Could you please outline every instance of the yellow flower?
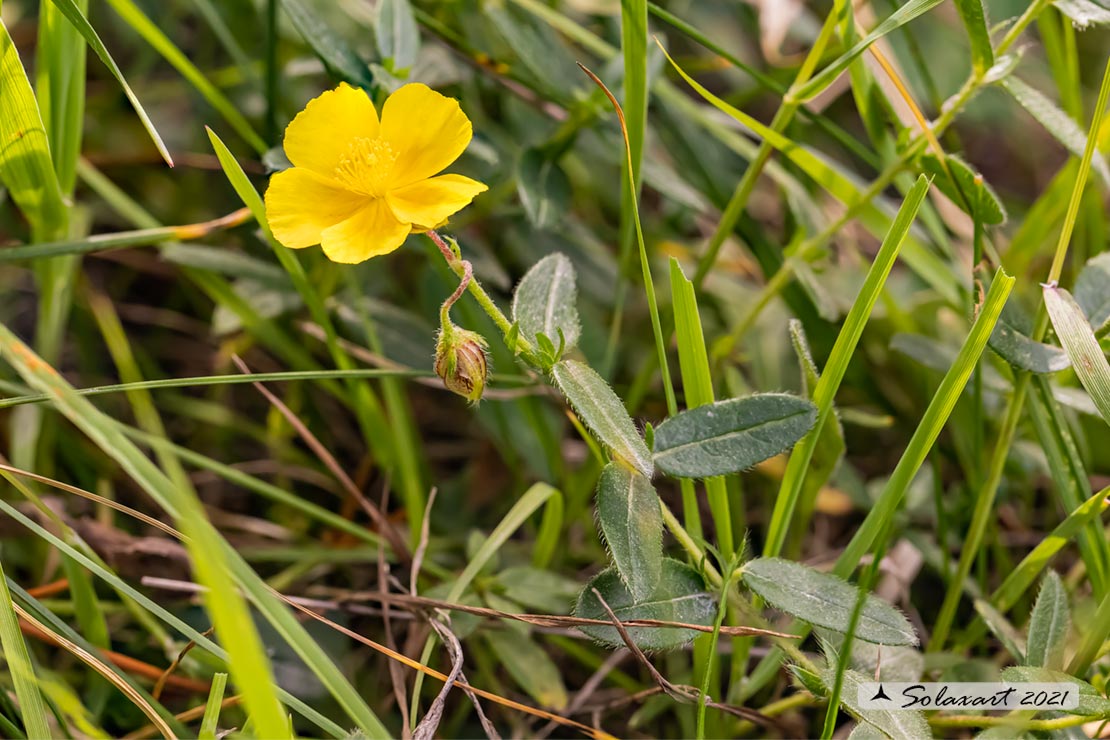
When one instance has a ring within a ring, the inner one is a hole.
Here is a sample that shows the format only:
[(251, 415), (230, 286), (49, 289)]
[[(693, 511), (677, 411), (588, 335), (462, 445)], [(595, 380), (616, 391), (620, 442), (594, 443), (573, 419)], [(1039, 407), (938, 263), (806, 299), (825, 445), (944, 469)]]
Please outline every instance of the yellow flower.
[(407, 84), (391, 94), (383, 105), (380, 123), (375, 107), (365, 92), (343, 83), (309, 102), (285, 130), (284, 149), (293, 167), (273, 175), (265, 197), (269, 225), (277, 241), (294, 249), (320, 244), (328, 258), (340, 263), (355, 263), (396, 250), (410, 233), (437, 228), (487, 188), (484, 184), (456, 174), (435, 175), (459, 158), (472, 138), (472, 124), (456, 102), (421, 84)]

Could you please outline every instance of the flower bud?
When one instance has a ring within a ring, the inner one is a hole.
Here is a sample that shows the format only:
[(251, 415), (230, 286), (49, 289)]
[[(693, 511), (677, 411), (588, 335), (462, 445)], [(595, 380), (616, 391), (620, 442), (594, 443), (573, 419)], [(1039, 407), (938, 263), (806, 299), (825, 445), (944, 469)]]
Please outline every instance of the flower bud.
[(452, 326), (447, 330), (441, 331), (437, 346), (435, 365), (435, 371), (441, 378), (446, 388), (465, 398), (472, 403), (477, 403), (482, 397), (488, 373), (488, 364), (485, 350), (487, 343), (480, 334)]

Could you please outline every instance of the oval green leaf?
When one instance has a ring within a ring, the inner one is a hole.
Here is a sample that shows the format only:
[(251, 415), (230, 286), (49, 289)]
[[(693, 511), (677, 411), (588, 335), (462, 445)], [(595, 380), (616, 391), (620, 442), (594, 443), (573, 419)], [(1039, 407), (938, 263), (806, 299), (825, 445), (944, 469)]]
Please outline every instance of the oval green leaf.
[(1041, 374), (1055, 373), (1066, 368), (1071, 364), (1066, 353), (1061, 349), (1034, 340), (1001, 317), (988, 341), (990, 348), (1010, 364), (1018, 368)]
[[(862, 726), (869, 726), (879, 731), (881, 735), (899, 740), (931, 740), (933, 735), (923, 713), (918, 710), (863, 709), (858, 701), (861, 686), (872, 681), (872, 678), (854, 670), (846, 670), (844, 674), (841, 701), (853, 716), (860, 720)], [(832, 686), (835, 681), (835, 671), (829, 670), (823, 672), (821, 677), (826, 686)], [(860, 734), (864, 737), (875, 736), (873, 734)]]
[(555, 381), (584, 423), (613, 454), (627, 462), (649, 478), (654, 470), (651, 455), (622, 402), (604, 380), (589, 366), (577, 361), (563, 360), (552, 367), (552, 374)]
[(649, 479), (619, 463), (610, 463), (603, 470), (597, 487), (597, 503), (598, 523), (620, 577), (637, 601), (646, 599), (655, 591), (661, 577), (663, 557), (662, 548), (663, 523), (658, 496)]
[(486, 633), (486, 638), (499, 662), (519, 685), (540, 705), (557, 711), (565, 708), (568, 700), (566, 689), (559, 669), (550, 657), (528, 634), (509, 627), (501, 630), (493, 630)]
[(535, 341), (536, 336), (541, 333), (557, 344), (561, 330), (567, 350), (576, 344), (580, 333), (579, 319), (576, 304), (576, 281), (574, 267), (568, 258), (559, 252), (545, 257), (533, 266), (520, 282), (515, 292), (512, 308), (513, 320), (519, 324), (521, 336), (530, 342)]
[(1054, 571), (1048, 570), (1044, 579), (1030, 618), (1025, 663), (1030, 666), (1037, 666), (1058, 670), (1064, 666), (1065, 650), (1070, 624), (1070, 612), (1066, 590), (1059, 576)]
[[(612, 621), (593, 591), (596, 589), (619, 620), (654, 619), (708, 626), (712, 624), (716, 609), (716, 601), (705, 589), (705, 584), (700, 574), (690, 566), (667, 557), (663, 562), (661, 577), (656, 591), (647, 599), (637, 602), (612, 567), (598, 574), (583, 589), (575, 609), (575, 616), (583, 618)], [(658, 650), (674, 648), (689, 642), (700, 633), (693, 630), (677, 628), (633, 627), (626, 630), (635, 644), (645, 650)], [(623, 647), (624, 643), (616, 629), (608, 626), (579, 627), (585, 634), (602, 643), (614, 647)]]
[(1011, 666), (1002, 670), (1001, 675), (1002, 680), (1011, 683), (1067, 683), (1076, 685), (1079, 696), (1079, 706), (1067, 713), (1083, 716), (1110, 716), (1110, 700), (1101, 694), (1093, 685), (1066, 672), (1037, 667), (1023, 666)]
[(770, 393), (727, 400), (686, 410), (666, 420), (655, 429), (654, 459), (659, 468), (669, 475), (686, 478), (703, 478), (739, 472), (790, 448), (809, 431), (815, 422), (817, 409), (809, 400), (788, 394)]
[[(777, 608), (814, 625), (844, 632), (847, 628), (858, 597), (858, 587), (842, 579), (797, 563), (778, 558), (759, 558), (743, 566), (743, 580), (752, 591)], [(868, 595), (857, 626), (856, 637), (869, 642), (891, 645), (917, 645), (918, 639), (907, 618), (893, 606), (873, 595)]]

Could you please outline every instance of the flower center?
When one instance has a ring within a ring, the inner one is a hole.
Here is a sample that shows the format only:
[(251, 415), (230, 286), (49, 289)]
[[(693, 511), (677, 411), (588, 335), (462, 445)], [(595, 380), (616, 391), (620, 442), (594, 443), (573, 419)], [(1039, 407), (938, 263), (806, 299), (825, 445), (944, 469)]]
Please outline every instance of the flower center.
[(379, 138), (373, 139), (359, 137), (354, 140), (340, 159), (335, 171), (335, 176), (348, 190), (374, 197), (383, 197), (390, 181), (397, 154), (389, 143)]

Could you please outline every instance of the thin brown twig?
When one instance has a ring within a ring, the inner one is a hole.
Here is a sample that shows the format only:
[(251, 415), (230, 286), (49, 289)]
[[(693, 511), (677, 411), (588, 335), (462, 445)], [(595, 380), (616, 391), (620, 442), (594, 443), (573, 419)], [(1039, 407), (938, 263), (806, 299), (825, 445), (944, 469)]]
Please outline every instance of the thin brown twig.
[[(670, 682), (658, 671), (631, 637), (626, 628), (609, 606), (597, 588), (591, 588), (593, 593), (611, 620), (611, 624), (618, 632), (627, 647), (642, 666), (646, 669), (663, 692), (677, 701), (685, 703), (697, 702), (702, 695), (700, 690), (694, 687), (677, 685)], [(773, 727), (779, 730), (784, 730), (776, 720), (757, 711), (744, 707), (738, 707), (717, 702), (706, 696), (705, 705), (731, 714), (766, 727)]]
[[(352, 602), (363, 601), (373, 601), (422, 609), (443, 609), (462, 612), (493, 619), (506, 619), (543, 627), (554, 627), (611, 626), (611, 621), (571, 616), (511, 613), (489, 608), (448, 602), (424, 597), (375, 591), (345, 592), (330, 600), (281, 595), (302, 605), (333, 609), (343, 609)], [(683, 629), (706, 633), (714, 631), (712, 626), (664, 620), (644, 619), (635, 619), (622, 622), (627, 628), (654, 628)], [(721, 626), (720, 634), (731, 636), (757, 636), (796, 639), (797, 635), (759, 628), (743, 626)], [(192, 582), (154, 577), (144, 577), (141, 583), (152, 587), (196, 593), (202, 591), (203, 587)]]
[[(441, 681), (448, 681), (448, 676), (386, 647), (358, 633), (353, 631), (298, 603), (294, 600), (282, 597), (293, 608), (390, 658), (396, 660), (413, 669), (417, 670)], [(605, 732), (562, 716), (508, 699), (459, 681), (455, 685), (498, 704), (535, 716), (555, 721), (569, 727), (573, 727), (598, 740), (615, 740), (612, 736)]]
[[(196, 645), (195, 641), (190, 640), (157, 680), (152, 690), (151, 694), (154, 699), (160, 701), (161, 694), (168, 680), (172, 679), (174, 673), (189, 651), (191, 651)], [(212, 627), (201, 634), (206, 638), (212, 635), (214, 631)]]
[[(361, 504), (400, 560), (406, 563), (411, 562), (411, 555), (403, 539), (392, 523), (372, 502), (368, 501), (330, 452), (296, 415), (262, 383), (254, 382), (254, 386), (282, 415), (298, 433), (313, 452), (337, 479), (349, 495)], [(251, 375), (249, 367), (237, 354), (233, 354), (232, 358), (242, 374)]]

